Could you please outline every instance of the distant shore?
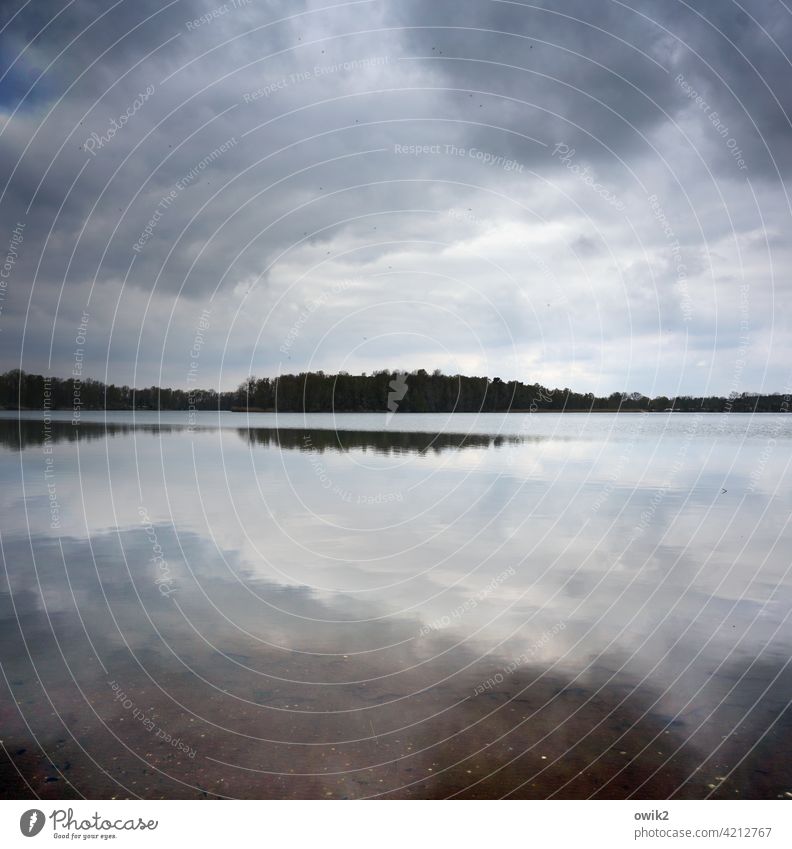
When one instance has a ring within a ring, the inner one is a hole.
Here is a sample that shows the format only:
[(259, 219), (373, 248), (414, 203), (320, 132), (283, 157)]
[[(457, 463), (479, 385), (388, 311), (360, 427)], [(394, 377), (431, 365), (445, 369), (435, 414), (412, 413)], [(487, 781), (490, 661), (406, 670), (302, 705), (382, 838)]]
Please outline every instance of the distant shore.
[(775, 393), (731, 392), (728, 397), (679, 395), (650, 397), (638, 392), (614, 392), (607, 396), (576, 392), (568, 388), (548, 388), (537, 382), (505, 381), (498, 377), (451, 375), (419, 369), (410, 372), (381, 370), (370, 374), (307, 372), (259, 378), (250, 376), (234, 390), (203, 389), (196, 387), (185, 389), (153, 386), (140, 388), (106, 383), (85, 377), (61, 378), (13, 370), (0, 375), (0, 407), (9, 410), (73, 410), (77, 419), (81, 410), (129, 411), (134, 410), (163, 410), (304, 413), (536, 413), (706, 412), (785, 413), (790, 411), (790, 394)]
[[(391, 414), (406, 418), (411, 415), (476, 415), (480, 414), (495, 415), (560, 414), (663, 414), (674, 413), (720, 415), (735, 413), (744, 415), (765, 414), (784, 414), (789, 411), (773, 410), (727, 410), (695, 409), (651, 410), (628, 408), (564, 408), (552, 409), (460, 410), (416, 411), (401, 411)], [(231, 413), (242, 414), (317, 415), (330, 414), (343, 416), (348, 415), (392, 415), (386, 410), (361, 409), (357, 410), (279, 410), (251, 407), (215, 408), (192, 411), (187, 408), (125, 407), (82, 407), (80, 412), (122, 412), (137, 413), (146, 412)], [(44, 409), (37, 407), (0, 407), (0, 413), (16, 413), (74, 412), (71, 407), (51, 407)]]

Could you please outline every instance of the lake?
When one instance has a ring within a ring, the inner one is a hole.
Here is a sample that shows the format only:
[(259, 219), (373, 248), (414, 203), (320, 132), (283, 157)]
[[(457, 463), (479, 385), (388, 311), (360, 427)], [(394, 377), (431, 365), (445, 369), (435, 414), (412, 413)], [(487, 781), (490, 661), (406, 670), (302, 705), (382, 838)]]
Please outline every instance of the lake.
[(1, 548), (0, 641), (4, 796), (55, 798), (362, 798), (779, 798), (792, 793), (792, 578), (790, 574), (792, 418), (777, 415), (603, 414), (284, 414), (83, 412), (77, 427), (68, 413), (0, 413)]

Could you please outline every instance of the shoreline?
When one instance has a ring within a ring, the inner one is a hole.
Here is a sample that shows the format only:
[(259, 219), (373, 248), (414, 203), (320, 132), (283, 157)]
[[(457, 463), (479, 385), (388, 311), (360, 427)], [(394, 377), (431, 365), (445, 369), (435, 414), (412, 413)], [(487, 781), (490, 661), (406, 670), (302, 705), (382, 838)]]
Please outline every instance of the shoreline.
[[(525, 415), (548, 414), (629, 414), (660, 415), (674, 413), (716, 415), (785, 415), (790, 411), (766, 410), (713, 410), (691, 409), (657, 410), (607, 408), (590, 409), (585, 408), (572, 409), (546, 409), (470, 410), (408, 411), (391, 414), (402, 418), (417, 415), (505, 415), (514, 414)], [(302, 410), (279, 410), (259, 408), (230, 408), (197, 410), (186, 408), (90, 408), (82, 407), (80, 412), (97, 413), (188, 413), (192, 415), (203, 413), (265, 414), (272, 415), (388, 415), (388, 410), (335, 410), (331, 409), (306, 411)], [(16, 408), (0, 407), (0, 413), (36, 412), (47, 413), (73, 413), (72, 407), (53, 407), (45, 409), (38, 407), (20, 407)]]

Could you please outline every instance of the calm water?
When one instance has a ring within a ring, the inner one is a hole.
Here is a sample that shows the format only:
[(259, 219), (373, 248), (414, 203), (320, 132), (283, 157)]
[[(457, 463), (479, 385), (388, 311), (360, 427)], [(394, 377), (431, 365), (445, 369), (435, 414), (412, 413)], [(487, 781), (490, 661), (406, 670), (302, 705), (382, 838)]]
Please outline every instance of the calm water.
[(78, 428), (63, 414), (0, 418), (1, 543), (0, 634), (2, 743), (8, 755), (0, 770), (3, 795), (57, 797), (662, 797), (777, 798), (792, 793), (791, 512), (792, 417), (764, 415), (395, 415), (280, 415), (200, 414), (190, 429), (186, 413), (84, 414)]

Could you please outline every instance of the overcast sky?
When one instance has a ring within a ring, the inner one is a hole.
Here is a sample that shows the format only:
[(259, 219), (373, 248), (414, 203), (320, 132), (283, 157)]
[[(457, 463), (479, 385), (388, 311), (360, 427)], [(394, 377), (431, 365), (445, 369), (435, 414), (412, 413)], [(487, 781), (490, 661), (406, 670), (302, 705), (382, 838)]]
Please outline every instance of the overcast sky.
[(792, 11), (783, 0), (540, 0), (534, 4), (493, 0), (357, 0), (352, 2), (144, 0), (2, 3), (0, 110), (0, 254), (0, 353), (3, 367), (68, 376), (81, 361), (84, 375), (123, 383), (186, 386), (191, 370), (200, 385), (230, 388), (250, 373), (424, 368), (516, 379), (583, 391), (718, 394), (747, 390), (785, 391), (792, 382), (789, 299), (792, 208), (788, 194), (792, 148)]

